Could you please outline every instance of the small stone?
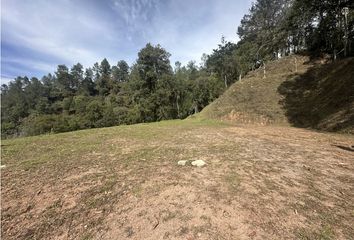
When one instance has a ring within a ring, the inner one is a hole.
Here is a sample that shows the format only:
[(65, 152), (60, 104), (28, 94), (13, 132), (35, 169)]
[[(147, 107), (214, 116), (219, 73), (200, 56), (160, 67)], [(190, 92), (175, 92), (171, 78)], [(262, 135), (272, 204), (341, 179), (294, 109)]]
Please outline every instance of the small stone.
[(5, 168), (7, 166), (5, 165), (1, 165), (0, 168), (1, 169)]
[(178, 160), (178, 165), (183, 166), (185, 166), (188, 161), (189, 160), (180, 160), (179, 162)]
[(196, 160), (191, 163), (193, 166), (201, 167), (207, 164), (202, 160)]

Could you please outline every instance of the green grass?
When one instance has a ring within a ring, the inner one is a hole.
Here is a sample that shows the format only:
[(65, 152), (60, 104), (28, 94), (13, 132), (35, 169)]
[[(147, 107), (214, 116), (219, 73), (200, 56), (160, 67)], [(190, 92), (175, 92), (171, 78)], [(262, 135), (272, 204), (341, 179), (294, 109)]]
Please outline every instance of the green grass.
[(328, 226), (324, 226), (320, 229), (311, 231), (307, 229), (302, 229), (297, 232), (297, 235), (298, 239), (305, 240), (330, 240), (335, 239), (335, 237), (332, 229)]
[[(4, 140), (2, 142), (2, 164), (13, 167), (21, 168), (27, 170), (38, 167), (44, 164), (55, 164), (55, 162), (62, 162), (68, 160), (78, 159), (84, 154), (98, 152), (102, 152), (102, 150), (107, 150), (107, 152), (120, 152), (119, 138), (117, 142), (109, 142), (118, 136), (125, 141), (133, 141), (144, 145), (144, 141), (149, 140), (167, 139), (172, 137), (181, 130), (185, 130), (206, 127), (223, 127), (228, 125), (217, 120), (204, 120), (190, 119), (188, 120), (178, 120), (164, 121), (153, 123), (148, 123), (132, 125), (126, 125), (114, 127), (95, 129), (82, 130), (73, 132), (45, 135)], [(141, 158), (148, 157), (151, 149), (147, 147), (146, 151), (140, 148), (138, 156), (129, 156), (130, 158), (137, 157)]]

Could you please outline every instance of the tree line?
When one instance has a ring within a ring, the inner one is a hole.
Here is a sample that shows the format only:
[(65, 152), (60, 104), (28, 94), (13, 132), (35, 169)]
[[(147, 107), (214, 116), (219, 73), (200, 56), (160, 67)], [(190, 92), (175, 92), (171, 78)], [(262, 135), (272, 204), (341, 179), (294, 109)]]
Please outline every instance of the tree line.
[(178, 62), (172, 67), (169, 59), (170, 55), (162, 46), (149, 44), (139, 51), (136, 62), (129, 66), (123, 59), (113, 66), (105, 59), (85, 69), (79, 62), (70, 68), (59, 64), (55, 73), (38, 78), (18, 77), (9, 83), (1, 85), (1, 127), (2, 137), (24, 135), (33, 135), (71, 131), (81, 129), (157, 121), (168, 119), (184, 118), (201, 110), (217, 97), (234, 82), (240, 79), (249, 71), (258, 67), (268, 61), (294, 53), (329, 54), (335, 58), (340, 57), (353, 56), (354, 20), (353, 2), (344, 0), (257, 0), (243, 17), (237, 31), (240, 40), (237, 44), (227, 41), (222, 37), (221, 42), (211, 54), (202, 56), (202, 63), (198, 66), (192, 61), (185, 66)]
[(147, 44), (138, 54), (137, 61), (130, 67), (123, 59), (113, 66), (105, 59), (89, 68), (85, 69), (79, 62), (70, 68), (64, 65), (59, 65), (54, 75), (50, 74), (43, 76), (40, 80), (36, 78), (18, 77), (7, 85), (2, 85), (1, 93), (2, 97), (2, 136), (17, 135), (34, 135), (52, 132), (56, 133), (81, 129), (112, 126), (122, 124), (132, 124), (136, 123), (158, 121), (166, 119), (184, 118), (191, 114), (199, 111), (217, 97), (223, 91), (223, 84), (219, 83), (216, 76), (208, 74), (203, 66), (198, 66), (192, 61), (183, 67), (178, 61), (173, 69), (169, 61), (170, 54), (159, 45)]

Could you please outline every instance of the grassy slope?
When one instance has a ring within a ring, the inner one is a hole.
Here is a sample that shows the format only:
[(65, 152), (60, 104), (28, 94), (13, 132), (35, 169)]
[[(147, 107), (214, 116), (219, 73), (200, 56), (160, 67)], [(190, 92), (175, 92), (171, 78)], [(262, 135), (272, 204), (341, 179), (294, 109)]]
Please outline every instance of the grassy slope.
[[(1, 234), (4, 239), (198, 239), (348, 239), (354, 234), (352, 223), (354, 204), (354, 167), (351, 152), (345, 149), (353, 140), (352, 136), (318, 133), (296, 128), (243, 126), (239, 127), (214, 121), (188, 120), (180, 121), (167, 121), (155, 123), (87, 130), (58, 134), (6, 140), (2, 142), (2, 163), (7, 166), (1, 169), (1, 219)], [(177, 166), (177, 160), (202, 159), (207, 162), (207, 167)]]
[(338, 131), (354, 133), (354, 59), (346, 59), (333, 64), (326, 64), (319, 61), (310, 61), (308, 57), (300, 56), (296, 56), (299, 71), (295, 72), (295, 56), (291, 56), (280, 60), (269, 63), (266, 67), (266, 78), (263, 78), (263, 69), (259, 69), (248, 74), (245, 78), (231, 86), (222, 96), (203, 110), (198, 116), (202, 118), (207, 118), (227, 120), (240, 123), (253, 123), (263, 125), (273, 123), (280, 125), (291, 125), (299, 127), (309, 127), (322, 130), (331, 131)]

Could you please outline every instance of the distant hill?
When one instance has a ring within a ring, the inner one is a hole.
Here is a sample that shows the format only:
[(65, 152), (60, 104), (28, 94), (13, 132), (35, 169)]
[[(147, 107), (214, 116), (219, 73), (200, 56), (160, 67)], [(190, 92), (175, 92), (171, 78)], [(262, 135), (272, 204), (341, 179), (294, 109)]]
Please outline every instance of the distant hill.
[(337, 131), (341, 132), (354, 133), (354, 59), (350, 58), (330, 63), (324, 59), (311, 60), (309, 57), (294, 55), (266, 64), (266, 73), (264, 78), (263, 67), (249, 73), (246, 77), (232, 85), (226, 92), (215, 101), (205, 108), (197, 117), (204, 118), (218, 119), (240, 123), (245, 123), (265, 125), (271, 124), (284, 125), (290, 125), (298, 127), (312, 128), (327, 131)]

